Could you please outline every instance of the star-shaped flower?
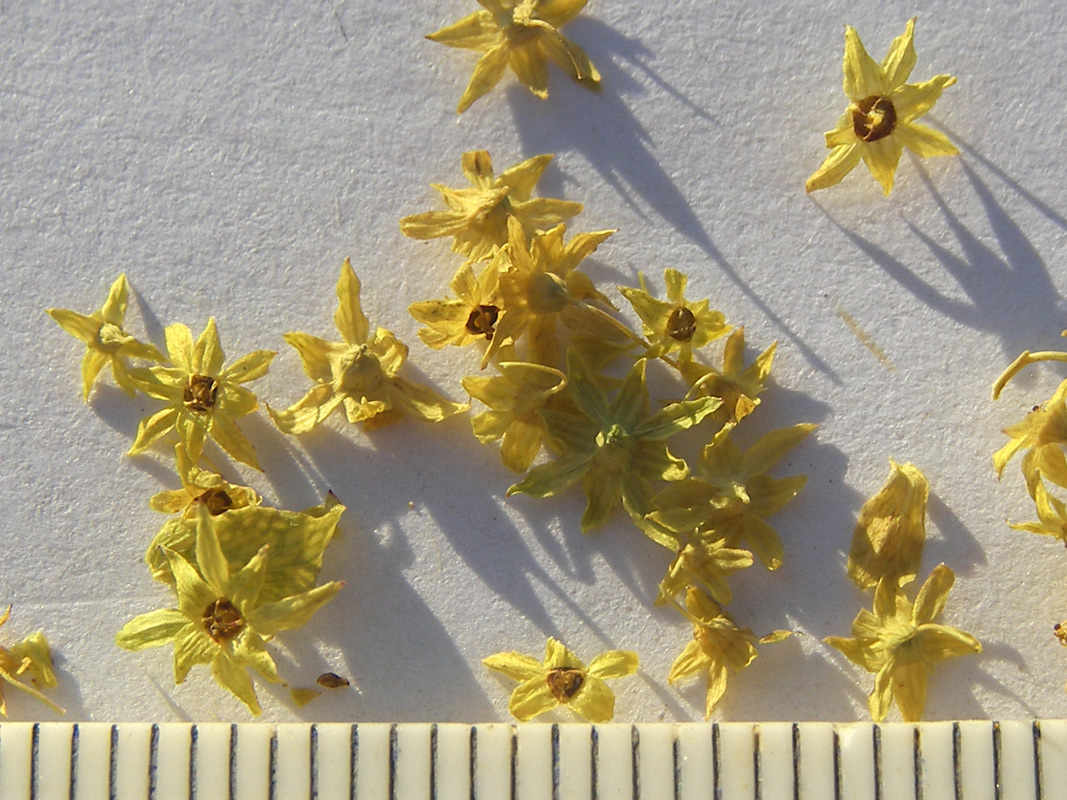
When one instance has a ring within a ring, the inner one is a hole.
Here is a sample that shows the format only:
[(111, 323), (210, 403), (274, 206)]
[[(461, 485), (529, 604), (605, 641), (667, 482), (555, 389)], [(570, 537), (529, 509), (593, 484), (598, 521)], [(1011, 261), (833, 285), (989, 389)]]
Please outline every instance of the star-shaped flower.
[(776, 531), (764, 519), (780, 510), (806, 483), (806, 476), (799, 475), (773, 479), (765, 472), (808, 436), (815, 426), (811, 424), (799, 424), (794, 426), (771, 431), (743, 453), (731, 439), (732, 425), (725, 426), (703, 450), (697, 462), (695, 475), (684, 481), (666, 487), (654, 499), (655, 510), (649, 515), (652, 521), (682, 538), (691, 531), (700, 530), (713, 538), (722, 538), (730, 548), (745, 542), (767, 568), (774, 570), (782, 564), (783, 548)]
[(231, 510), (261, 503), (259, 495), (249, 487), (233, 485), (217, 474), (200, 468), (190, 459), (183, 445), (179, 444), (175, 448), (177, 471), (182, 483), (182, 489), (161, 491), (150, 498), (149, 504), (152, 509), (163, 513), (178, 514), (195, 517), (197, 504), (203, 504), (213, 516)]
[(400, 220), (401, 231), (407, 236), (423, 240), (449, 236), (453, 237), (453, 250), (473, 261), (480, 261), (489, 257), (494, 249), (508, 243), (508, 219), (517, 219), (528, 237), (540, 229), (547, 229), (581, 212), (583, 206), (577, 202), (548, 198), (532, 198), (531, 194), (552, 159), (553, 154), (542, 154), (528, 159), (495, 176), (490, 155), (485, 151), (472, 151), (464, 154), (461, 161), (463, 173), (471, 184), (471, 188), (455, 189), (438, 184), (431, 184), (442, 196), (449, 210), (410, 215)]
[(501, 255), (509, 266), (501, 271), (500, 290), (503, 306), (494, 337), (483, 358), (483, 367), (506, 344), (522, 341), (526, 348), (525, 360), (555, 367), (559, 361), (557, 332), (557, 321), (566, 320), (571, 327), (581, 327), (583, 322), (603, 326), (601, 319), (586, 320), (581, 316), (584, 311), (590, 313), (588, 303), (592, 301), (607, 302), (607, 298), (596, 290), (588, 276), (578, 269), (578, 265), (615, 231), (608, 230), (577, 234), (564, 244), (566, 226), (562, 223), (547, 231), (541, 231), (528, 239), (521, 225), (513, 220), (509, 222), (509, 241)]
[(826, 145), (831, 151), (819, 169), (807, 180), (805, 187), (808, 192), (836, 185), (862, 159), (887, 196), (891, 191), (898, 162), (904, 146), (922, 158), (957, 154), (958, 150), (942, 133), (915, 121), (931, 109), (945, 88), (956, 83), (956, 78), (946, 74), (938, 75), (920, 84), (906, 83), (917, 61), (913, 41), (914, 19), (908, 21), (905, 33), (894, 40), (880, 66), (867, 54), (856, 31), (846, 25), (844, 63), (844, 91), (851, 103), (834, 128), (825, 135)]
[(67, 332), (85, 343), (87, 347), (82, 363), (83, 397), (87, 403), (92, 386), (103, 367), (110, 363), (115, 383), (132, 397), (137, 390), (125, 359), (134, 358), (159, 362), (165, 359), (154, 345), (142, 343), (123, 329), (128, 299), (128, 286), (126, 278), (122, 273), (111, 286), (107, 299), (101, 308), (87, 316), (68, 309), (48, 309), (47, 313)]
[(725, 604), (731, 602), (732, 594), (726, 579), (728, 575), (738, 570), (750, 567), (753, 563), (752, 553), (746, 550), (728, 547), (723, 538), (716, 537), (715, 532), (703, 532), (697, 531), (678, 551), (668, 570), (666, 577), (661, 581), (656, 604), (663, 604), (690, 585), (700, 585), (716, 601)]
[[(0, 716), (7, 716), (7, 709), (4, 694), (4, 683), (31, 696), (45, 704), (58, 714), (64, 714), (64, 710), (40, 692), (35, 686), (55, 687), (57, 683), (53, 668), (50, 649), (44, 634), (38, 631), (9, 648), (0, 646)], [(0, 628), (8, 621), (12, 608), (9, 604), (0, 616)], [(25, 674), (30, 677), (30, 684), (22, 679)]]
[(1050, 494), (1043, 484), (1039, 482), (1035, 487), (1034, 498), (1039, 520), (1035, 522), (1017, 523), (1009, 523), (1011, 528), (1053, 537), (1067, 544), (1067, 504)]
[(756, 642), (765, 643), (780, 641), (791, 634), (787, 631), (777, 631), (758, 640), (749, 628), (739, 628), (720, 606), (701, 591), (691, 586), (687, 590), (684, 608), (677, 607), (694, 626), (692, 639), (675, 660), (667, 680), (672, 684), (691, 675), (705, 673), (706, 679), (705, 715), (708, 719), (726, 690), (728, 676), (745, 668), (757, 657)]
[(499, 258), (494, 258), (483, 270), (480, 276), (476, 276), (470, 262), (465, 262), (457, 271), (451, 282), (450, 287), (455, 295), (454, 299), (422, 301), (411, 304), (408, 309), (412, 317), (427, 326), (419, 330), (419, 338), (433, 349), (440, 349), (448, 345), (465, 346), (480, 340), (491, 342), (495, 334), (495, 326), (499, 317), (501, 301), (498, 294)]
[(122, 648), (133, 651), (173, 643), (175, 683), (183, 683), (193, 665), (210, 663), (216, 681), (246, 704), (253, 714), (258, 715), (261, 709), (247, 667), (252, 667), (270, 682), (281, 683), (274, 660), (265, 644), (279, 632), (302, 627), (344, 584), (331, 582), (298, 594), (265, 603), (261, 596), (271, 548), (266, 544), (238, 570), (233, 570), (222, 550), (215, 529), (215, 518), (201, 505), (196, 526), (195, 566), (177, 553), (166, 551), (174, 580), (179, 608), (161, 609), (132, 618), (117, 634), (116, 643)]
[(544, 661), (538, 661), (535, 657), (512, 651), (489, 656), (482, 661), (490, 669), (501, 672), (520, 683), (511, 696), (508, 711), (520, 721), (525, 721), (564, 704), (582, 718), (595, 723), (612, 720), (614, 709), (614, 695), (604, 680), (626, 676), (635, 672), (638, 666), (638, 654), (628, 651), (612, 650), (600, 654), (587, 666), (570, 650), (551, 636), (547, 641)]
[(933, 621), (942, 611), (954, 580), (953, 571), (943, 564), (933, 570), (917, 594), (914, 604), (909, 601), (895, 578), (882, 579), (875, 590), (873, 611), (861, 610), (852, 624), (852, 638), (830, 637), (823, 641), (842, 652), (849, 660), (876, 675), (874, 688), (869, 697), (869, 711), (874, 722), (883, 721), (894, 699), (905, 721), (914, 722), (920, 719), (925, 705), (928, 677), (937, 662), (947, 658), (981, 652), (981, 645), (971, 634)]
[(470, 395), (488, 406), (489, 410), (471, 417), (474, 436), (484, 444), (501, 439), (501, 457), (505, 466), (516, 472), (525, 472), (540, 452), (546, 433), (544, 422), (539, 412), (546, 407), (547, 402), (565, 387), (566, 379), (563, 373), (553, 368), (523, 362), (503, 361), (497, 364), (500, 374), (494, 377), (464, 377), (462, 382), (465, 389)]
[(174, 429), (192, 462), (199, 461), (207, 436), (211, 438), (234, 459), (260, 470), (253, 446), (233, 420), (253, 412), (259, 406), (255, 394), (242, 385), (265, 375), (276, 353), (264, 350), (254, 351), (223, 369), (225, 356), (221, 347), (214, 318), (211, 318), (194, 344), (190, 330), (181, 323), (169, 325), (165, 332), (168, 354), (172, 366), (158, 366), (136, 372), (133, 377), (137, 387), (147, 395), (165, 401), (168, 406), (141, 421), (136, 438), (128, 453), (134, 455), (142, 452)]
[(650, 295), (644, 275), (639, 272), (640, 289), (620, 286), (619, 290), (630, 303), (641, 320), (644, 332), (649, 341), (648, 357), (653, 358), (679, 351), (680, 361), (692, 361), (692, 349), (701, 347), (709, 342), (727, 334), (732, 329), (726, 324), (723, 313), (710, 308), (708, 298), (693, 304), (685, 299), (687, 276), (677, 270), (669, 268), (664, 271), (667, 300), (658, 300)]
[(738, 422), (753, 411), (759, 403), (758, 395), (763, 392), (770, 372), (777, 343), (772, 344), (756, 357), (753, 363), (746, 367), (744, 363), (745, 340), (743, 327), (738, 327), (726, 341), (723, 354), (723, 367), (721, 371), (696, 361), (679, 362), (679, 371), (691, 387), (691, 393), (721, 398), (722, 404), (713, 417), (715, 421), (725, 424)]
[(484, 8), (428, 36), (431, 40), (455, 47), (474, 50), (483, 54), (459, 103), (457, 112), (462, 113), (476, 100), (486, 94), (500, 81), (507, 66), (537, 96), (543, 99), (548, 96), (548, 60), (553, 61), (580, 83), (591, 88), (599, 88), (600, 75), (581, 48), (557, 30), (578, 15), (588, 0), (477, 0)]
[(626, 376), (614, 398), (610, 401), (578, 353), (571, 349), (568, 353), (568, 392), (580, 413), (545, 409), (540, 412), (550, 435), (562, 445), (563, 453), (556, 459), (533, 468), (523, 480), (508, 489), (508, 494), (523, 493), (536, 497), (552, 496), (581, 480), (587, 499), (587, 507), (580, 523), (583, 531), (603, 525), (620, 500), (631, 517), (648, 536), (673, 550), (677, 550), (678, 542), (649, 524), (645, 517), (652, 509), (653, 482), (681, 480), (689, 473), (685, 461), (672, 455), (667, 448), (666, 439), (696, 425), (719, 405), (718, 398), (705, 398), (671, 404), (651, 415), (645, 375), (645, 359), (638, 360)]
[(279, 428), (288, 434), (302, 434), (310, 431), (335, 411), (343, 407), (349, 421), (354, 424), (361, 422), (367, 427), (394, 422), (406, 413), (428, 421), (436, 422), (465, 410), (467, 406), (444, 399), (427, 386), (408, 380), (398, 374), (409, 350), (387, 330), (379, 327), (372, 335), (369, 322), (361, 310), (359, 281), (347, 258), (342, 267), (336, 290), (339, 303), (334, 319), (343, 342), (330, 342), (306, 333), (292, 332), (284, 335), (285, 340), (297, 350), (306, 373), (316, 384), (302, 399), (284, 411), (267, 410)]

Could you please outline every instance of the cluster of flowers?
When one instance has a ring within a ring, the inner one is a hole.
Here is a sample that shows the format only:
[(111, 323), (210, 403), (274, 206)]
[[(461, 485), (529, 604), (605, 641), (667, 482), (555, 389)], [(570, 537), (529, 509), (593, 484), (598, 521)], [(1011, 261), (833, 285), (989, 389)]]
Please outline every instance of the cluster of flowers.
[[(784, 550), (774, 529), (765, 521), (800, 491), (805, 477), (771, 478), (766, 472), (814, 428), (806, 423), (770, 432), (743, 452), (731, 437), (736, 427), (757, 408), (772, 363), (774, 344), (745, 366), (743, 329), (733, 330), (707, 300), (686, 299), (686, 276), (672, 269), (665, 270), (666, 299), (654, 297), (642, 275), (638, 287), (618, 287), (640, 320), (641, 333), (629, 327), (579, 264), (614, 232), (607, 230), (566, 236), (566, 220), (580, 212), (581, 204), (530, 195), (552, 156), (541, 154), (495, 175), (488, 152), (474, 151), (462, 156), (462, 169), (472, 187), (459, 189), (436, 185), (448, 209), (404, 217), (402, 232), (419, 239), (451, 238), (453, 250), (465, 258), (451, 282), (454, 297), (414, 303), (408, 310), (423, 325), (418, 335), (432, 348), (480, 345), (479, 366), (495, 365), (495, 376), (466, 376), (461, 383), (469, 395), (487, 408), (471, 418), (474, 435), (484, 443), (500, 441), (503, 465), (526, 476), (507, 490), (544, 499), (580, 483), (588, 501), (580, 523), (583, 532), (603, 526), (620, 504), (637, 528), (671, 554), (657, 601), (675, 606), (694, 625), (694, 637), (671, 669), (670, 682), (698, 672), (708, 675), (707, 711), (709, 715), (725, 689), (727, 674), (747, 666), (756, 655), (753, 632), (737, 627), (721, 606), (732, 599), (726, 576), (754, 564), (753, 552), (769, 570), (780, 566)], [(716, 425), (693, 468), (667, 448), (668, 439), (707, 420)], [(652, 401), (645, 373), (654, 361), (667, 366), (675, 396)], [(697, 359), (700, 349), (717, 339), (726, 338), (721, 370)], [(503, 653), (486, 664), (528, 682), (529, 655), (518, 672), (506, 665), (520, 655)], [(521, 694), (535, 690), (532, 683), (512, 698), (512, 713), (524, 720), (531, 709), (544, 709)], [(541, 671), (574, 666), (554, 663), (552, 642)], [(541, 699), (564, 701), (538, 684)], [(533, 464), (545, 450), (551, 458)]]
[[(278, 633), (300, 627), (343, 586), (339, 581), (315, 586), (325, 549), (345, 508), (330, 494), (324, 505), (298, 512), (266, 507), (252, 488), (232, 484), (202, 465), (206, 440), (210, 438), (236, 460), (259, 470), (254, 449), (234, 420), (255, 411), (259, 402), (245, 384), (265, 375), (275, 352), (255, 351), (227, 366), (213, 318), (194, 343), (190, 330), (179, 322), (165, 329), (167, 356), (150, 344), (142, 343), (124, 329), (128, 290), (125, 276), (117, 278), (103, 307), (89, 315), (65, 309), (49, 309), (50, 315), (68, 332), (87, 344), (82, 366), (83, 394), (85, 400), (102, 369), (109, 364), (115, 383), (132, 396), (140, 392), (165, 404), (141, 422), (129, 454), (141, 453), (170, 434), (176, 435), (175, 461), (182, 488), (158, 493), (149, 500), (152, 509), (172, 515), (152, 540), (144, 557), (154, 579), (172, 586), (177, 605), (136, 616), (117, 633), (116, 644), (131, 651), (173, 643), (175, 683), (182, 683), (193, 666), (209, 663), (216, 680), (258, 715), (260, 708), (248, 667), (273, 683), (283, 683), (267, 644)], [(318, 692), (314, 690), (293, 689), (294, 701), (305, 702)], [(155, 362), (155, 367), (131, 366), (130, 359)]]
[[(28, 636), (8, 649), (0, 645), (0, 716), (7, 716), (7, 707), (4, 692), (5, 683), (41, 701), (61, 715), (65, 711), (40, 692), (39, 687), (51, 688), (58, 684), (54, 672), (50, 648), (44, 633), (39, 631)], [(8, 621), (11, 613), (10, 604), (0, 615), (0, 628)]]
[[(1067, 456), (1064, 449), (1067, 444), (1067, 380), (1063, 380), (1046, 403), (1034, 406), (1022, 421), (1004, 429), (1011, 440), (992, 456), (998, 480), (1009, 461), (1022, 451), (1021, 468), (1029, 495), (1035, 504), (1038, 519), (1032, 522), (1008, 523), (1013, 528), (1053, 537), (1067, 544), (1067, 505), (1050, 491), (1050, 487), (1067, 488)], [(1067, 362), (1067, 351), (1023, 351), (993, 385), (993, 400), (998, 399), (1002, 390), (1013, 377), (1029, 365), (1045, 361)], [(1067, 625), (1057, 624), (1054, 631), (1061, 644), (1067, 647)]]
[(890, 474), (883, 488), (864, 504), (855, 527), (847, 565), (848, 577), (862, 590), (874, 589), (872, 611), (862, 609), (852, 623), (852, 638), (829, 637), (824, 641), (842, 652), (849, 660), (877, 676), (867, 704), (873, 721), (883, 721), (894, 699), (905, 721), (919, 721), (925, 705), (928, 676), (936, 662), (951, 657), (981, 652), (981, 644), (971, 635), (952, 627), (934, 622), (943, 609), (956, 576), (944, 563), (935, 567), (911, 601), (902, 587), (914, 581), (919, 571), (926, 535), (925, 528), (928, 482), (920, 470), (910, 463), (898, 464), (890, 460)]
[[(930, 111), (944, 89), (956, 83), (956, 77), (943, 73), (918, 84), (906, 83), (917, 61), (913, 40), (915, 19), (907, 22), (905, 33), (894, 40), (880, 65), (868, 55), (856, 30), (846, 25), (843, 90), (851, 103), (832, 130), (825, 134), (825, 146), (831, 151), (817, 171), (804, 184), (808, 192), (837, 185), (862, 159), (887, 196), (893, 187), (896, 169), (904, 147), (921, 158), (958, 154), (957, 148), (941, 132), (915, 121)], [(431, 41), (482, 53), (456, 111), (462, 113), (498, 83), (508, 67), (531, 92), (542, 99), (548, 96), (548, 61), (554, 62), (582, 86), (599, 90), (601, 76), (581, 48), (557, 30), (581, 13), (588, 0), (477, 0), (483, 8), (427, 37)]]

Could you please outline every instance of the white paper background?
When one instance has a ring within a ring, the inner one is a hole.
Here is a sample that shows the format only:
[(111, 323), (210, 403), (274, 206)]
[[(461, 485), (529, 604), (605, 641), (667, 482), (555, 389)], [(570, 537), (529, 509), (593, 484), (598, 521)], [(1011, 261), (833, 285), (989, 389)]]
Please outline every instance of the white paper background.
[[(147, 508), (149, 495), (176, 482), (170, 456), (124, 457), (140, 418), (156, 406), (101, 383), (88, 406), (79, 399), (81, 346), (43, 314), (47, 306), (94, 310), (122, 270), (134, 286), (127, 326), (161, 344), (163, 326), (181, 320), (198, 332), (213, 314), (230, 358), (263, 347), (281, 351), (270, 374), (254, 386), (262, 399), (282, 407), (308, 388), (295, 353), (279, 337), (291, 329), (331, 337), (335, 279), (346, 255), (363, 280), (366, 313), (410, 344), (412, 371), (460, 398), (459, 376), (475, 369), (471, 351), (432, 352), (418, 341), (407, 304), (441, 295), (459, 260), (443, 241), (419, 243), (399, 234), (398, 217), (438, 207), (430, 181), (461, 186), (461, 152), (486, 147), (500, 169), (541, 151), (557, 153), (539, 192), (585, 203), (571, 230), (620, 229), (585, 265), (604, 290), (674, 266), (690, 274), (691, 297), (706, 296), (749, 335), (749, 358), (778, 339), (773, 385), (745, 435), (806, 420), (821, 426), (778, 470), (809, 474), (806, 491), (775, 520), (788, 556), (777, 574), (756, 567), (735, 578), (734, 616), (760, 633), (791, 626), (804, 635), (767, 649), (732, 685), (717, 714), (726, 719), (863, 719), (870, 681), (820, 640), (844, 634), (865, 598), (844, 577), (844, 554), (859, 505), (884, 482), (890, 457), (916, 462), (931, 480), (930, 533), (923, 571), (945, 560), (959, 575), (944, 618), (981, 638), (984, 654), (942, 665), (930, 683), (928, 718), (1064, 716), (1067, 663), (1050, 626), (1067, 615), (1067, 553), (1055, 542), (1009, 530), (1004, 521), (1033, 518), (1016, 464), (998, 485), (989, 462), (1005, 427), (1053, 391), (1059, 373), (1031, 369), (994, 405), (989, 384), (1020, 350), (1056, 347), (1066, 322), (1063, 46), (1067, 9), (1062, 3), (923, 2), (742, 2), (595, 0), (566, 30), (602, 70), (604, 91), (590, 94), (553, 69), (550, 100), (541, 103), (510, 78), (459, 119), (453, 112), (476, 57), (421, 38), (477, 8), (466, 0), (304, 3), (4, 3), (0, 10), (0, 293), (5, 322), (0, 331), (0, 602), (16, 606), (3, 642), (43, 626), (54, 646), (62, 687), (52, 694), (76, 719), (245, 720), (248, 714), (200, 669), (173, 687), (169, 648), (132, 655), (116, 649), (113, 634), (131, 616), (171, 602), (140, 562), (145, 545), (164, 519)], [(579, 533), (580, 491), (549, 501), (503, 496), (511, 480), (494, 449), (476, 444), (463, 417), (435, 427), (409, 422), (367, 436), (338, 418), (301, 440), (282, 437), (261, 413), (241, 423), (262, 456), (264, 476), (226, 466), (284, 508), (311, 506), (331, 487), (349, 507), (321, 577), (348, 581), (339, 598), (278, 652), (282, 673), (301, 686), (328, 669), (350, 677), (355, 686), (294, 710), (284, 689), (260, 685), (266, 720), (503, 720), (511, 684), (486, 672), (479, 659), (506, 648), (538, 653), (551, 634), (588, 657), (609, 646), (639, 650), (641, 674), (617, 683), (617, 720), (650, 721), (701, 717), (703, 685), (668, 688), (664, 675), (691, 632), (676, 614), (649, 606), (666, 557), (621, 518), (590, 537)], [(840, 74), (844, 23), (855, 25), (876, 59), (917, 13), (918, 81), (944, 71), (959, 77), (929, 118), (961, 146), (961, 157), (920, 162), (905, 155), (889, 200), (861, 167), (836, 188), (807, 197), (802, 183), (823, 159), (822, 135), (844, 108)], [(897, 369), (881, 365), (841, 320), (841, 309), (871, 335)], [(49, 718), (48, 709), (14, 695), (12, 716)]]

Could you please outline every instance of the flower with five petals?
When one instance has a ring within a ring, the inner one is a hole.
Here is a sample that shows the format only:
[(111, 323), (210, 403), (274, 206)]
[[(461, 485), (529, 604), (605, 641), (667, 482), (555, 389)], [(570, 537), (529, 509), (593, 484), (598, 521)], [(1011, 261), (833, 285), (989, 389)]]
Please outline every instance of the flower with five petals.
[(602, 653), (587, 666), (570, 650), (551, 636), (547, 641), (544, 661), (539, 661), (534, 657), (516, 652), (497, 653), (482, 660), (486, 666), (520, 682), (511, 695), (509, 710), (519, 721), (525, 721), (564, 704), (581, 717), (595, 723), (612, 720), (614, 709), (614, 695), (604, 680), (633, 674), (638, 666), (638, 655), (632, 652), (615, 650)]
[(508, 66), (532, 93), (543, 99), (548, 96), (548, 60), (553, 61), (580, 83), (590, 88), (598, 88), (600, 77), (599, 73), (579, 46), (559, 33), (558, 29), (578, 15), (588, 0), (477, 0), (484, 8), (426, 37), (431, 40), (454, 47), (474, 50), (483, 54), (458, 105), (457, 112), (462, 113), (476, 100), (490, 91), (500, 80)]

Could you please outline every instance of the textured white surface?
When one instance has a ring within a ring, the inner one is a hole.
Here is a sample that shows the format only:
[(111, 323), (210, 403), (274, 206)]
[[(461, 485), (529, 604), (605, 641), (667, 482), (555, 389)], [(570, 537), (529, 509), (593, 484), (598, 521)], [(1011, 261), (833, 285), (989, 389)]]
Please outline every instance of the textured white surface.
[[(775, 520), (788, 554), (777, 574), (754, 568), (737, 577), (731, 613), (760, 633), (788, 626), (806, 634), (769, 648), (735, 680), (717, 714), (726, 719), (863, 719), (870, 681), (820, 640), (845, 633), (864, 598), (844, 577), (844, 554), (858, 507), (884, 480), (889, 456), (925, 470), (932, 489), (925, 571), (943, 559), (959, 575), (945, 617), (983, 640), (984, 654), (942, 665), (930, 683), (928, 718), (1067, 716), (1064, 660), (1050, 626), (1067, 615), (1064, 548), (1004, 525), (1033, 515), (1015, 464), (997, 484), (988, 457), (1004, 441), (1000, 430), (1050, 393), (1059, 375), (1032, 369), (992, 404), (989, 384), (1019, 350), (1054, 348), (1067, 325), (1065, 251), (1063, 38), (1067, 9), (1062, 3), (977, 4), (972, 2), (739, 2), (595, 0), (567, 30), (602, 70), (605, 91), (592, 95), (553, 70), (549, 101), (537, 101), (511, 78), (459, 119), (453, 111), (475, 58), (421, 38), (476, 7), (466, 0), (387, 4), (361, 0), (314, 4), (6, 3), (0, 9), (0, 294), (6, 322), (0, 330), (0, 602), (16, 606), (4, 637), (44, 627), (57, 653), (61, 689), (52, 694), (76, 719), (243, 720), (247, 713), (200, 669), (173, 687), (169, 649), (126, 655), (112, 644), (125, 619), (170, 601), (140, 559), (162, 517), (146, 508), (149, 495), (176, 482), (167, 453), (130, 460), (123, 455), (151, 401), (131, 400), (108, 383), (85, 405), (78, 394), (81, 347), (46, 317), (45, 307), (98, 308), (113, 277), (125, 270), (134, 288), (128, 326), (160, 343), (163, 325), (180, 320), (198, 331), (213, 314), (230, 357), (263, 347), (281, 351), (270, 374), (254, 386), (262, 400), (283, 406), (307, 390), (297, 357), (279, 336), (290, 329), (331, 336), (336, 272), (347, 255), (363, 281), (366, 313), (412, 346), (411, 365), (455, 398), (471, 352), (432, 353), (418, 341), (406, 305), (441, 294), (459, 260), (444, 243), (404, 239), (397, 218), (437, 206), (429, 182), (458, 183), (461, 152), (486, 147), (500, 168), (540, 152), (557, 153), (539, 191), (585, 203), (571, 230), (619, 229), (587, 266), (603, 289), (674, 266), (749, 336), (750, 356), (778, 339), (775, 379), (748, 432), (811, 420), (821, 427), (780, 469), (809, 474), (806, 491)], [(349, 506), (322, 577), (348, 581), (343, 594), (279, 652), (281, 671), (302, 686), (327, 669), (351, 677), (358, 691), (335, 692), (296, 711), (283, 688), (260, 686), (267, 720), (503, 720), (511, 685), (487, 673), (479, 659), (504, 648), (537, 652), (553, 634), (583, 655), (618, 646), (640, 652), (642, 672), (617, 684), (619, 721), (699, 718), (703, 685), (667, 688), (664, 675), (691, 632), (675, 613), (649, 607), (665, 556), (621, 518), (592, 536), (579, 533), (580, 492), (547, 501), (503, 496), (511, 480), (494, 449), (477, 445), (464, 418), (434, 427), (409, 422), (368, 436), (337, 419), (301, 440), (283, 438), (261, 413), (242, 425), (260, 451), (266, 474), (236, 473), (284, 508), (313, 505), (329, 487)], [(844, 107), (839, 78), (844, 23), (855, 25), (876, 59), (917, 12), (918, 80), (943, 71), (958, 75), (931, 118), (961, 146), (961, 157), (920, 162), (905, 156), (889, 200), (861, 168), (834, 189), (806, 197), (801, 184), (823, 159), (822, 135)], [(836, 310), (850, 314), (896, 365), (891, 372), (856, 339)], [(14, 695), (12, 715), (49, 717), (48, 709)]]

